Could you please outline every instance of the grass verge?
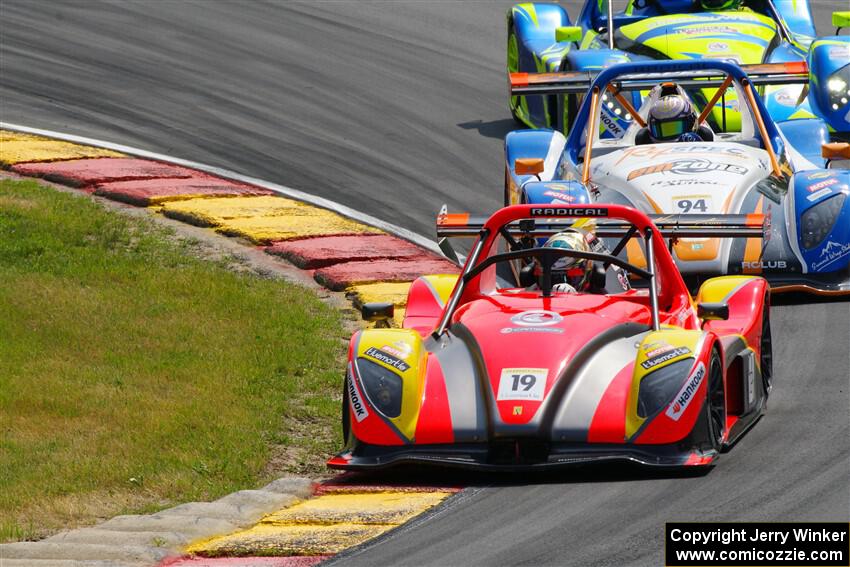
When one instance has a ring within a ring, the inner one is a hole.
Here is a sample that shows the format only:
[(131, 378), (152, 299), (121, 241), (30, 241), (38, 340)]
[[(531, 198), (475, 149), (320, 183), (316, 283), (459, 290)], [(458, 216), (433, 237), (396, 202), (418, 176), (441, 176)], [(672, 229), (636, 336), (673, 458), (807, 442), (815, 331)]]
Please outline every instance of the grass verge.
[(237, 489), (254, 487), (284, 472), (315, 473), (338, 439), (339, 384), (344, 352), (340, 340), (345, 334), (338, 314), (308, 291), (288, 283), (229, 270), (225, 262), (199, 259), (196, 246), (152, 222), (111, 212), (89, 199), (56, 191), (32, 181), (0, 180), (0, 495), (0, 541), (38, 538), (56, 529), (94, 522), (121, 513), (147, 512), (183, 501), (208, 500)]

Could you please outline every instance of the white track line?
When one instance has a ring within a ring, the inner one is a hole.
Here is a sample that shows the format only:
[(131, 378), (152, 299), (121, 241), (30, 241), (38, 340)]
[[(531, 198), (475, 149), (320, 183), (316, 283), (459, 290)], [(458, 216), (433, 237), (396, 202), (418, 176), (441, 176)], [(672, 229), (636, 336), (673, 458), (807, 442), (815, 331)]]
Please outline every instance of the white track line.
[(442, 256), (442, 252), (433, 240), (424, 236), (350, 208), (339, 203), (285, 186), (245, 175), (229, 170), (162, 154), (91, 138), (29, 127), (0, 121), (0, 128), (58, 139), (71, 142), (103, 148), (135, 156), (169, 163), (199, 170), (232, 180), (250, 184), (270, 190), (282, 195), (333, 211), (341, 215), (368, 225), (373, 226), (411, 242)]

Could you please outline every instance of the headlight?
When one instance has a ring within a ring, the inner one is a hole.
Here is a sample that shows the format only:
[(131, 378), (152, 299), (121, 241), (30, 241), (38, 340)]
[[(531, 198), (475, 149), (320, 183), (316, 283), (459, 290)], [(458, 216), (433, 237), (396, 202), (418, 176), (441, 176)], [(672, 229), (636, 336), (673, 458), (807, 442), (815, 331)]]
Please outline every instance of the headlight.
[(600, 114), (601, 127), (607, 130), (610, 134), (616, 138), (621, 138), (630, 125), (633, 118), (628, 112), (612, 94), (607, 92), (602, 95)]
[(808, 250), (820, 245), (831, 231), (842, 208), (846, 195), (842, 193), (826, 199), (803, 213), (801, 217), (801, 239), (803, 248)]
[(653, 416), (670, 403), (682, 385), (693, 365), (694, 359), (690, 357), (689, 358), (674, 362), (658, 370), (652, 372), (641, 380), (638, 395), (637, 413), (640, 418), (647, 418)]
[(838, 110), (850, 101), (850, 63), (831, 75), (826, 82), (829, 99), (830, 108), (834, 111)]
[(372, 406), (389, 418), (395, 418), (400, 415), (402, 402), (402, 381), (400, 376), (378, 364), (363, 358), (358, 358), (356, 362), (358, 374), (363, 385), (365, 394)]
[(632, 117), (624, 107), (620, 103), (618, 99), (610, 93), (607, 92), (602, 95), (602, 105), (606, 108), (614, 115), (627, 121), (631, 121)]

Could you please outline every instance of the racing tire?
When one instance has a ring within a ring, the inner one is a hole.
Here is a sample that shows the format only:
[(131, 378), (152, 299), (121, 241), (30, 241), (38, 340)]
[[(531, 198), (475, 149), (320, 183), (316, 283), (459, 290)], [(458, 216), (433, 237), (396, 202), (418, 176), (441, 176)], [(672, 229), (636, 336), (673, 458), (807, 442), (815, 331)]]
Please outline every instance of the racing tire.
[(763, 382), (765, 400), (772, 389), (773, 375), (772, 336), (771, 332), (769, 310), (770, 307), (768, 298), (766, 298), (763, 306), (762, 327), (762, 332), (760, 344), (760, 369)]
[(720, 356), (716, 349), (713, 349), (709, 360), (708, 371), (708, 378), (705, 408), (709, 446), (712, 450), (720, 452), (722, 447), (724, 430), (726, 421), (725, 398), (723, 384), (723, 369)]
[[(507, 69), (508, 73), (519, 72), (519, 49), (517, 36), (515, 27), (512, 18), (508, 25), (507, 54)], [(516, 111), (521, 105), (521, 96), (509, 96), (509, 108), (513, 119), (520, 127), (527, 127), (526, 123), (522, 119)]]
[(348, 393), (347, 382), (348, 378), (346, 377), (343, 381), (342, 410), (341, 414), (342, 418), (341, 426), (343, 444), (345, 447), (349, 447), (351, 432), (351, 426), (350, 405), (348, 397)]

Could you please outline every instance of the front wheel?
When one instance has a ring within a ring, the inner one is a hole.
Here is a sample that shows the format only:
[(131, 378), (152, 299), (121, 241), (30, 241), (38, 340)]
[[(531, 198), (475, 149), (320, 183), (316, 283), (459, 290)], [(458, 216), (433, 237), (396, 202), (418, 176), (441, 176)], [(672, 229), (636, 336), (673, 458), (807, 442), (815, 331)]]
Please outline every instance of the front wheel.
[(351, 446), (352, 442), (350, 407), (348, 392), (348, 377), (346, 376), (343, 382), (342, 409), (342, 424), (341, 422), (343, 443), (346, 448)]
[(769, 301), (766, 299), (763, 307), (762, 328), (762, 332), (760, 346), (760, 369), (762, 377), (765, 395), (767, 397), (772, 388), (773, 375), (772, 338), (770, 326), (769, 307)]
[(712, 350), (708, 370), (708, 388), (706, 396), (706, 416), (708, 423), (709, 442), (712, 449), (719, 452), (722, 446), (723, 436), (726, 419), (725, 400), (723, 384), (723, 370), (720, 355), (716, 350)]

